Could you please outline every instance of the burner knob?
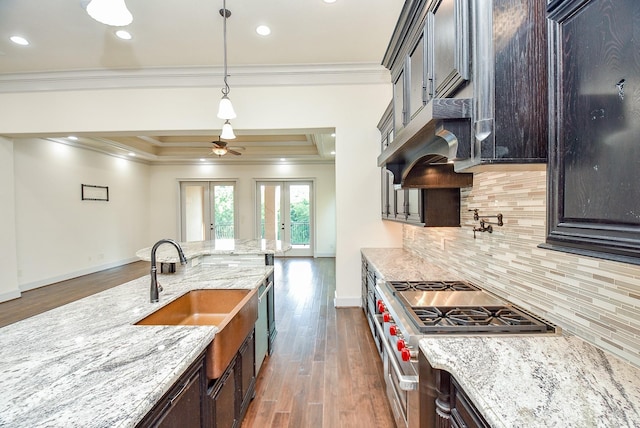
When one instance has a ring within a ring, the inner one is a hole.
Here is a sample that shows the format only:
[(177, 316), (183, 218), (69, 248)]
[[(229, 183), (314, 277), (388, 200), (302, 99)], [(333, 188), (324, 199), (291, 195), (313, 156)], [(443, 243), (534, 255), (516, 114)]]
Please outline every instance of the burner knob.
[(397, 327), (396, 325), (391, 325), (389, 329), (389, 331), (390, 335), (395, 336), (396, 336), (398, 332)]
[(397, 347), (398, 351), (404, 351), (402, 350), (406, 349), (405, 341), (403, 339), (399, 339), (396, 344), (397, 344)]
[(402, 360), (406, 362), (410, 361), (411, 357), (411, 352), (409, 348), (404, 348), (402, 349), (401, 350), (401, 356)]
[(378, 300), (377, 303), (378, 310), (380, 313), (384, 313), (385, 312), (385, 308), (384, 304), (382, 300)]
[(391, 322), (392, 319), (390, 314), (387, 312), (386, 311), (383, 315), (383, 320), (386, 324), (386, 322)]

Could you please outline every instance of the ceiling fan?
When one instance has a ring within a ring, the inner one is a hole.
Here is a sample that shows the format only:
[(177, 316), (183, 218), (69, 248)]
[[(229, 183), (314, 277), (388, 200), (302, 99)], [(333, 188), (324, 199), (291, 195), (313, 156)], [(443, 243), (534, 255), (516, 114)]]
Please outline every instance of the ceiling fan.
[(211, 152), (219, 157), (223, 156), (228, 153), (235, 155), (241, 155), (241, 153), (233, 149), (242, 149), (239, 147), (228, 147), (226, 142), (221, 141), (219, 137), (218, 140), (212, 142), (213, 147)]

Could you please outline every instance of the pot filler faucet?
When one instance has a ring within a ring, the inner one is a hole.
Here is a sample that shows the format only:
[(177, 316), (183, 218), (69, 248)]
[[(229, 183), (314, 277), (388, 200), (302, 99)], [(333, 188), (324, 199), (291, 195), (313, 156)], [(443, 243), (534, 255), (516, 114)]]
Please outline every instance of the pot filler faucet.
[(179, 255), (181, 265), (186, 265), (187, 260), (182, 249), (179, 244), (175, 241), (171, 239), (162, 239), (157, 242), (153, 245), (151, 252), (151, 269), (150, 274), (151, 278), (150, 291), (150, 302), (154, 303), (159, 301), (159, 289), (162, 290), (157, 281), (156, 254), (157, 248), (161, 245), (165, 243), (171, 244), (176, 248)]

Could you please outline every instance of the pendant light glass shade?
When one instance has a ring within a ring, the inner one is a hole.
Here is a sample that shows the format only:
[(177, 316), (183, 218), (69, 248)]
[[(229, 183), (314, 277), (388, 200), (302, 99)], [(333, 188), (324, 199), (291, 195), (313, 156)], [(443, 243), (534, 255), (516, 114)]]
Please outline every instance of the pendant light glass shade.
[(219, 109), (217, 115), (218, 118), (226, 120), (232, 119), (236, 118), (236, 114), (233, 107), (231, 102), (227, 95), (223, 95), (220, 101), (219, 105)]
[(130, 24), (133, 20), (132, 14), (130, 12), (127, 8), (124, 0), (91, 0), (86, 9), (88, 14), (97, 21), (110, 26), (125, 26)]
[(222, 128), (222, 132), (221, 133), (220, 138), (225, 139), (235, 139), (236, 137), (233, 131), (233, 129), (229, 121), (230, 120), (226, 120)]

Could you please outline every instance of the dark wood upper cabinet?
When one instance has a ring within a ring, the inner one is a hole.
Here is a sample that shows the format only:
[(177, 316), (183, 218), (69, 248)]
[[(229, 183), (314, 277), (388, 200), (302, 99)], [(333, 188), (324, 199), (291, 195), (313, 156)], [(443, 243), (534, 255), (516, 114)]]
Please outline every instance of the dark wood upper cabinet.
[(478, 165), (525, 163), (543, 163), (547, 161), (548, 125), (547, 32), (545, 2), (538, 0), (406, 0), (382, 64), (390, 69), (394, 88), (393, 100), (394, 136), (378, 158), (378, 165), (387, 167), (394, 175), (394, 184), (401, 185), (412, 166), (426, 159), (431, 163), (454, 162), (455, 170), (459, 172)]
[(640, 264), (640, 36), (640, 2), (635, 0), (564, 0), (551, 2), (548, 6), (551, 57), (550, 66), (551, 122), (548, 185), (548, 235), (545, 247), (583, 254)]

